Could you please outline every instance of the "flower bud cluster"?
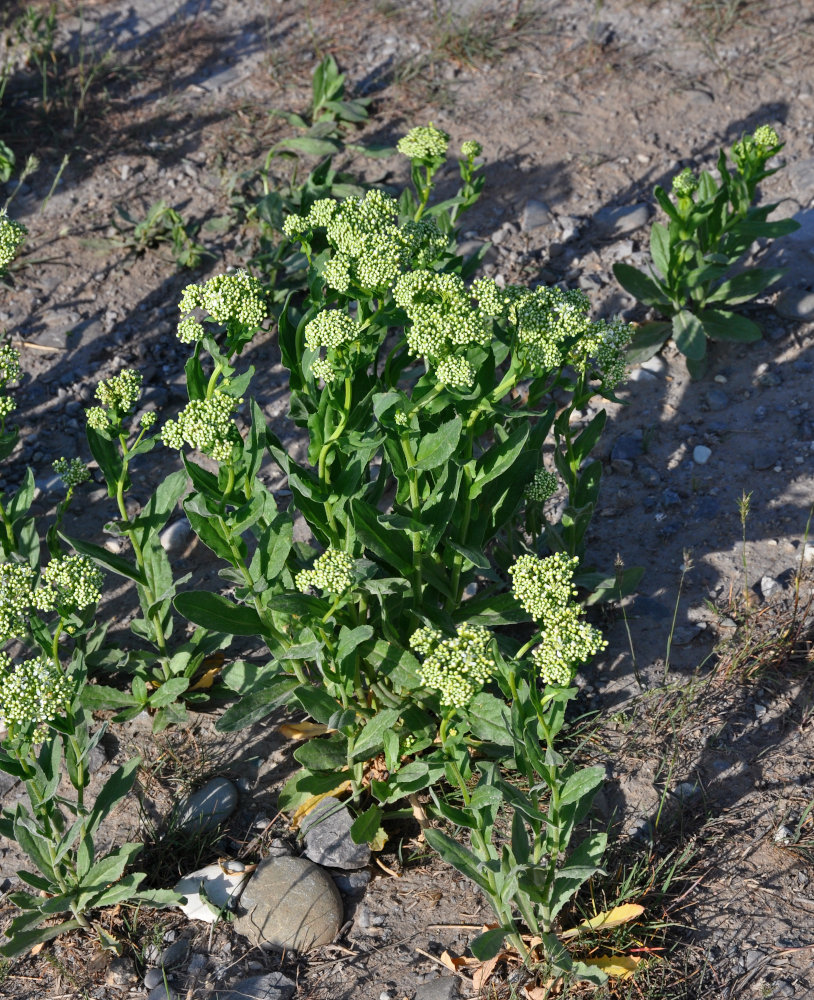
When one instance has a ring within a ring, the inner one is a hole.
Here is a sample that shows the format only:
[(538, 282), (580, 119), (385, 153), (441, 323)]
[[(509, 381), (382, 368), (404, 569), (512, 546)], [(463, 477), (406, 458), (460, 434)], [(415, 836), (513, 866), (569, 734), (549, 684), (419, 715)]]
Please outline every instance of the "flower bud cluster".
[[(406, 336), (409, 354), (423, 356), (437, 369), (436, 374), (442, 382), (444, 372), (456, 380), (456, 387), (470, 387), (474, 376), (470, 366), (463, 366), (447, 359), (471, 346), (488, 344), (491, 334), (490, 322), (472, 304), (470, 294), (459, 275), (422, 270), (401, 275), (393, 290), (394, 299), (405, 311), (410, 321)], [(440, 365), (446, 360), (447, 364), (439, 370)]]
[(530, 555), (521, 556), (509, 570), (513, 580), (513, 592), (522, 606), (538, 623), (542, 637), (541, 644), (532, 651), (532, 660), (544, 683), (563, 685), (569, 683), (575, 666), (586, 661), (607, 645), (598, 630), (580, 619), (583, 609), (572, 599), (578, 595), (572, 579), (579, 560), (562, 552), (543, 559)]
[(778, 146), (780, 143), (779, 137), (774, 128), (765, 124), (758, 127), (753, 134), (753, 140), (757, 147), (764, 151)]
[(62, 611), (70, 609), (80, 611), (98, 602), (101, 596), (101, 589), (104, 579), (103, 573), (89, 558), (79, 555), (63, 555), (49, 562), (43, 572), (44, 579), (54, 592), (53, 598), (55, 605)]
[(3, 562), (0, 566), (0, 644), (10, 639), (25, 637), (28, 626), (28, 614), (31, 609), (37, 606), (35, 582), (36, 574), (32, 567), (26, 563)]
[(367, 291), (381, 291), (390, 287), (407, 267), (428, 267), (447, 246), (447, 240), (432, 221), (410, 222), (401, 227), (397, 226), (398, 205), (395, 199), (374, 188), (362, 198), (349, 198), (341, 203), (328, 199), (317, 201), (304, 218), (289, 216), (284, 223), (284, 231), (293, 238), (302, 238), (315, 229), (325, 228), (327, 239), (334, 251), (333, 257), (324, 265), (322, 276), (328, 286), (344, 294), (348, 292), (352, 283)]
[(590, 321), (587, 315), (590, 303), (585, 293), (577, 289), (563, 290), (556, 286), (548, 287), (543, 286), (525, 294), (515, 305), (517, 330), (516, 343), (518, 353), (536, 373), (544, 373), (562, 364), (565, 342), (582, 338), (590, 329)]
[(467, 140), (462, 143), (461, 148), (461, 154), (468, 159), (473, 160), (482, 154), (482, 147), (480, 143), (474, 140)]
[(315, 351), (322, 347), (330, 349), (336, 349), (359, 338), (360, 330), (355, 320), (343, 311), (336, 309), (323, 310), (305, 326), (305, 342), (309, 350)]
[(492, 636), (486, 628), (479, 625), (464, 624), (457, 627), (455, 638), (445, 638), (440, 631), (429, 628), (421, 628), (414, 633), (410, 640), (410, 645), (416, 653), (424, 658), (419, 672), (423, 685), (439, 690), (442, 705), (450, 707), (465, 707), (494, 671), (495, 662), (490, 650)]
[(557, 475), (544, 469), (539, 469), (535, 474), (533, 480), (525, 487), (524, 494), (526, 500), (531, 502), (544, 503), (556, 492), (558, 485)]
[(675, 195), (680, 198), (689, 198), (698, 188), (700, 182), (690, 167), (686, 167), (677, 175), (672, 179), (672, 190)]
[(446, 155), (450, 138), (448, 134), (434, 126), (431, 122), (428, 126), (416, 126), (397, 142), (397, 150), (411, 159), (426, 160), (443, 159)]
[(4, 209), (0, 214), (0, 274), (4, 271), (17, 255), (24, 241), (28, 231), (24, 225), (10, 219)]
[(20, 355), (17, 350), (9, 345), (4, 345), (0, 347), (0, 382), (3, 386), (10, 381), (18, 381), (21, 377)]
[(181, 450), (185, 443), (217, 461), (226, 461), (231, 458), (234, 446), (241, 443), (240, 435), (232, 418), (235, 409), (242, 401), (229, 396), (222, 392), (216, 392), (210, 399), (191, 400), (175, 420), (167, 421), (160, 434), (163, 443), (169, 448)]
[[(260, 281), (245, 271), (240, 270), (233, 273), (214, 276), (202, 285), (190, 285), (185, 288), (179, 306), (180, 314), (185, 315), (198, 308), (204, 311), (215, 322), (221, 324), (233, 323), (245, 328), (258, 328), (267, 315), (266, 297)], [(188, 337), (198, 340), (197, 329), (191, 326), (183, 326), (183, 321), (178, 328), (179, 340)]]
[(72, 687), (69, 680), (50, 659), (42, 656), (24, 661), (13, 670), (10, 658), (4, 653), (0, 653), (0, 717), (13, 735), (16, 728), (26, 729), (32, 724), (36, 727), (32, 735), (33, 742), (40, 743), (47, 737), (47, 725), (69, 709), (72, 699)]
[(100, 382), (95, 391), (95, 395), (104, 408), (116, 410), (123, 414), (130, 412), (135, 407), (140, 395), (143, 378), (140, 373), (130, 369), (125, 369), (116, 376)]
[(573, 346), (569, 354), (569, 362), (580, 371), (585, 371), (590, 365), (601, 379), (605, 388), (612, 389), (627, 376), (627, 365), (625, 351), (632, 337), (632, 327), (618, 317), (608, 321), (599, 320), (591, 322), (585, 336)]
[(304, 594), (310, 588), (337, 595), (341, 594), (352, 586), (353, 558), (345, 552), (334, 548), (328, 548), (315, 562), (312, 569), (300, 571), (295, 578), (295, 587)]
[(189, 316), (179, 322), (176, 329), (176, 334), (179, 341), (186, 344), (191, 344), (202, 340), (205, 335), (205, 330), (202, 324), (193, 317)]
[(91, 479), (91, 474), (89, 469), (85, 465), (80, 458), (76, 457), (69, 461), (65, 457), (61, 457), (53, 462), (52, 467), (54, 471), (62, 480), (67, 490), (72, 490), (77, 486)]
[(16, 407), (16, 401), (10, 396), (4, 395), (0, 397), (0, 426), (2, 426), (9, 415), (13, 412)]

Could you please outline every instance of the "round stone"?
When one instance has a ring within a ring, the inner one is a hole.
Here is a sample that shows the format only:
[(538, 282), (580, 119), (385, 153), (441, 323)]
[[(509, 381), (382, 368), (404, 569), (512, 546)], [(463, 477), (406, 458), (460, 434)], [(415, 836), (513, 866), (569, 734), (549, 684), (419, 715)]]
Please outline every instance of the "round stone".
[(274, 857), (261, 862), (241, 898), (241, 911), (234, 924), (236, 931), (246, 936), (253, 945), (272, 950), (302, 952), (330, 943), (335, 939), (343, 920), (343, 909), (340, 895), (328, 873), (305, 858)]
[(179, 828), (194, 831), (213, 830), (228, 818), (237, 806), (238, 793), (234, 784), (226, 778), (219, 777), (212, 779), (201, 788), (180, 802), (177, 811), (177, 824)]

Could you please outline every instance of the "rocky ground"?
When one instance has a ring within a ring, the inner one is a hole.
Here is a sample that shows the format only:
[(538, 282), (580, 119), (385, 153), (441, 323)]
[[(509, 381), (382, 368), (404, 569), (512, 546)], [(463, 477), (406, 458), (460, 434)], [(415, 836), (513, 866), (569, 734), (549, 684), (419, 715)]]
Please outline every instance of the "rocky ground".
[[(610, 645), (585, 676), (580, 703), (591, 725), (583, 753), (607, 765), (610, 779), (600, 805), (618, 833), (607, 896), (612, 902), (628, 876), (651, 921), (631, 946), (654, 949), (648, 970), (614, 996), (801, 997), (813, 995), (814, 895), (810, 887), (814, 738), (806, 615), (812, 555), (806, 535), (814, 475), (814, 415), (810, 409), (814, 335), (814, 81), (810, 61), (814, 19), (806, 0), (605, 0), (480, 0), (440, 1), (302, 0), (60, 0), (58, 6), (62, 71), (44, 109), (35, 69), (16, 68), (3, 95), (0, 135), (22, 160), (33, 151), (41, 160), (10, 209), (32, 232), (22, 267), (0, 294), (0, 320), (21, 352), (27, 377), (18, 395), (23, 445), (1, 474), (4, 489), (16, 484), (26, 463), (38, 469), (39, 513), (47, 515), (57, 497), (49, 463), (62, 455), (87, 455), (81, 414), (99, 380), (129, 365), (143, 372), (149, 406), (181, 407), (185, 351), (172, 334), (183, 285), (244, 261), (249, 234), (224, 222), (233, 178), (256, 168), (287, 126), (268, 111), (305, 108), (312, 68), (332, 52), (356, 93), (374, 100), (358, 143), (392, 143), (411, 126), (431, 120), (458, 140), (478, 138), (487, 161), (485, 194), (466, 221), (468, 245), (491, 241), (484, 269), (509, 281), (562, 282), (588, 290), (599, 314), (644, 318), (611, 275), (614, 261), (646, 265), (648, 225), (656, 216), (651, 190), (685, 166), (707, 167), (744, 132), (769, 121), (785, 141), (786, 168), (765, 183), (764, 197), (801, 222), (800, 231), (755, 254), (789, 268), (778, 287), (745, 310), (766, 332), (758, 345), (715, 345), (707, 377), (691, 383), (680, 355), (670, 349), (633, 371), (601, 444), (606, 477), (588, 548), (598, 566), (611, 569), (616, 558), (646, 568), (638, 593), (603, 622)], [(442, 869), (408, 832), (376, 862), (334, 871), (341, 895), (324, 883), (342, 930), (334, 942), (301, 960), (264, 953), (245, 926), (191, 922), (184, 915), (145, 917), (153, 951), (87, 957), (85, 942), (67, 940), (0, 971), (0, 996), (166, 996), (155, 970), (163, 962), (177, 996), (226, 996), (239, 980), (267, 974), (265, 997), (421, 998), (492, 995), (441, 962), (443, 951), (459, 956), (488, 914), (481, 897), (458, 873)], [(165, 822), (175, 799), (214, 776), (232, 779), (227, 837), (180, 859), (176, 877), (227, 856), (248, 865), (296, 845), (275, 809), (275, 792), (292, 768), (289, 746), (270, 721), (228, 740), (202, 715), (191, 730), (154, 738), (137, 719), (96, 761), (101, 776), (134, 747), (145, 756), (140, 798), (121, 812), (115, 834)], [(195, 272), (181, 272), (165, 246), (137, 255), (121, 241), (119, 205), (140, 219), (159, 198), (204, 225), (199, 237), (215, 256)], [(265, 370), (258, 398), (277, 434), (289, 442), (283, 372), (271, 334), (252, 347), (252, 361)], [(370, 181), (400, 185), (406, 180), (402, 161), (358, 159), (347, 164)], [(107, 492), (97, 488), (78, 520), (77, 533), (91, 538), (101, 525)], [(135, 489), (145, 497), (175, 459), (152, 454)], [(179, 565), (207, 577), (206, 558), (180, 541), (175, 550)], [(13, 877), (17, 855), (3, 842), (0, 873)], [(745, 588), (754, 612), (749, 631), (739, 630)], [(752, 494), (744, 544), (737, 501)], [(51, 197), (45, 200), (65, 154), (70, 158)], [(680, 860), (673, 885), (661, 894), (671, 864)], [(511, 984), (497, 982), (495, 996), (510, 996)], [(23, 4), (2, 10), (10, 25)]]

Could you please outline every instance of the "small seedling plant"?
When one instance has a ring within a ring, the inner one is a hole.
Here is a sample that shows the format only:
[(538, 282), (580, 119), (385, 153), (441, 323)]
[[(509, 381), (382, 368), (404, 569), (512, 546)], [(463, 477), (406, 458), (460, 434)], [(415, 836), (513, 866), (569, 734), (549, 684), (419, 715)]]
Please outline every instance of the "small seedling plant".
[(730, 309), (754, 299), (783, 274), (782, 269), (750, 267), (737, 270), (754, 242), (788, 234), (799, 228), (799, 223), (791, 219), (769, 221), (769, 217), (778, 204), (755, 205), (758, 184), (781, 168), (767, 169), (767, 163), (784, 148), (773, 128), (764, 124), (731, 147), (731, 166), (723, 149), (717, 163), (719, 181), (706, 170), (698, 177), (687, 167), (672, 180), (672, 198), (659, 186), (653, 193), (668, 218), (667, 225), (657, 222), (651, 228), (650, 247), (654, 267), (648, 275), (625, 263), (614, 264), (614, 274), (624, 289), (669, 320), (644, 324), (633, 343), (630, 360), (643, 361), (655, 354), (670, 336), (686, 359), (691, 376), (700, 377), (706, 369), (707, 339), (750, 343), (762, 337), (758, 324)]

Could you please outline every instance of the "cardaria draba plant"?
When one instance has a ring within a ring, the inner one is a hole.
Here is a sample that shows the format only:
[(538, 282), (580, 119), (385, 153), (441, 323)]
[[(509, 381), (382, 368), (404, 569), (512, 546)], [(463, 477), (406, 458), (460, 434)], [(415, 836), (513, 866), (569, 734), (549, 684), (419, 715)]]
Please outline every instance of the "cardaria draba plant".
[(642, 303), (653, 308), (670, 321), (645, 324), (637, 336), (630, 358), (642, 361), (655, 354), (670, 335), (685, 357), (692, 377), (700, 376), (706, 368), (707, 339), (750, 342), (761, 338), (760, 328), (752, 321), (735, 313), (729, 308), (752, 300), (782, 275), (782, 270), (752, 267), (732, 273), (756, 240), (772, 238), (795, 231), (800, 224), (792, 219), (768, 221), (777, 204), (754, 205), (758, 184), (781, 168), (767, 169), (767, 163), (784, 148), (773, 128), (765, 124), (733, 145), (730, 153), (734, 170), (721, 149), (717, 164), (719, 181), (705, 170), (698, 177), (687, 167), (672, 180), (672, 198), (659, 186), (653, 193), (668, 218), (667, 225), (656, 222), (651, 229), (650, 247), (654, 268), (649, 276), (624, 263), (614, 264), (614, 274), (622, 286)]

